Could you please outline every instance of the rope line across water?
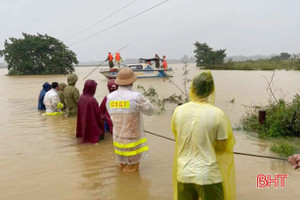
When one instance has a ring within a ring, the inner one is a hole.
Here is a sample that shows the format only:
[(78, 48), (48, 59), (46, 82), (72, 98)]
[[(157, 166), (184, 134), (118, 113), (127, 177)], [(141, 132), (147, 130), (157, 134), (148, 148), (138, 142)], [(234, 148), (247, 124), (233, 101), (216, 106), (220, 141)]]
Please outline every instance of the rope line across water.
[[(256, 157), (265, 158), (278, 160), (287, 161), (287, 159), (285, 158), (281, 158), (269, 156), (258, 155), (254, 154), (245, 153), (237, 152), (233, 152), (234, 154), (248, 156)], [(149, 131), (145, 130), (145, 132), (151, 135), (165, 139), (171, 141), (175, 142), (175, 139), (160, 135)]]

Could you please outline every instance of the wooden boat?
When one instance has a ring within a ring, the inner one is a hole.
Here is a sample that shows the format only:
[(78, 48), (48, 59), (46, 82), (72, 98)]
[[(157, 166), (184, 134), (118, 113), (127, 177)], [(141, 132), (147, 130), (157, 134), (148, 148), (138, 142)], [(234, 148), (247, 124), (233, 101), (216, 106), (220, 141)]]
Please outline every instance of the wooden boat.
[[(133, 64), (123, 65), (123, 67), (128, 67), (132, 69), (139, 79), (140, 78), (150, 78), (169, 77), (173, 77), (173, 70), (170, 68), (166, 70), (164, 69), (159, 68), (157, 69), (152, 68), (150, 64), (145, 67), (146, 64), (142, 63), (140, 64)], [(100, 70), (100, 73), (106, 77), (106, 78), (113, 79), (117, 77), (118, 72), (121, 68), (113, 68), (109, 70)], [(152, 60), (153, 62), (153, 59), (142, 59), (147, 61)]]

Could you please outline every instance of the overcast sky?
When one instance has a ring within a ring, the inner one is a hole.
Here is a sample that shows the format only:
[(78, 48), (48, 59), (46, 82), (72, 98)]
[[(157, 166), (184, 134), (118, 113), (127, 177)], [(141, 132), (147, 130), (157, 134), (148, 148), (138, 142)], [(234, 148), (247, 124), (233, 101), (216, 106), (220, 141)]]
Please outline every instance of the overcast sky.
[(79, 61), (96, 61), (103, 60), (106, 56), (108, 51), (114, 52), (126, 45), (131, 44), (127, 48), (121, 51), (121, 57), (126, 58), (153, 57), (155, 53), (165, 55), (169, 58), (180, 58), (184, 55), (192, 56), (194, 48), (193, 43), (197, 41), (205, 43), (215, 49), (226, 49), (227, 56), (240, 55), (244, 56), (277, 54), (281, 52), (300, 53), (300, 0), (171, 0), (133, 19), (78, 43), (72, 44), (122, 21), (165, 0), (138, 0), (118, 13), (93, 27), (70, 39), (70, 37), (113, 13), (134, 0), (27, 0), (0, 0), (0, 49), (4, 49), (4, 41), (10, 37), (20, 38), (22, 32), (33, 34), (40, 33), (52, 36), (62, 41), (77, 54)]

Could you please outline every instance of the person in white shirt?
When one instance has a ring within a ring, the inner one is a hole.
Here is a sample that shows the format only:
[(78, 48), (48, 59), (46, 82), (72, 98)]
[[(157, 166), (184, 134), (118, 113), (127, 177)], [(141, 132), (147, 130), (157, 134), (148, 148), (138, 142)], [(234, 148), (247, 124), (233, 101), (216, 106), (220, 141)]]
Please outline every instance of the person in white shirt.
[(133, 172), (139, 169), (140, 160), (148, 155), (148, 149), (147, 140), (145, 136), (143, 124), (142, 114), (151, 115), (154, 111), (154, 106), (140, 93), (132, 90), (132, 86), (137, 78), (136, 74), (129, 68), (123, 68), (118, 73), (115, 83), (119, 86), (117, 90), (109, 94), (107, 97), (106, 107), (113, 123), (113, 143), (117, 162), (119, 163), (119, 167), (125, 172)]
[(61, 109), (63, 108), (63, 104), (60, 101), (59, 95), (58, 92), (59, 88), (59, 84), (57, 82), (53, 82), (51, 85), (52, 89), (46, 93), (44, 98), (44, 102), (46, 109), (46, 115), (57, 115), (62, 114), (62, 113)]

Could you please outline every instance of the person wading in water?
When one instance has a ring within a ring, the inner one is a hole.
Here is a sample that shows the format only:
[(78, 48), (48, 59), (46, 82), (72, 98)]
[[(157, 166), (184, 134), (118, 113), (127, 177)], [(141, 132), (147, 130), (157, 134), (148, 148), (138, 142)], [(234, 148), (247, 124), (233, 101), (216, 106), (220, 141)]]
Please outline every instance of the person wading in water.
[(125, 172), (134, 172), (138, 170), (140, 161), (142, 158), (148, 155), (148, 149), (147, 140), (145, 136), (141, 113), (142, 114), (151, 115), (154, 111), (154, 106), (140, 93), (132, 90), (132, 85), (138, 78), (130, 68), (122, 68), (118, 73), (115, 83), (119, 86), (118, 90), (111, 93), (107, 96), (107, 101), (106, 106), (113, 123), (113, 143), (117, 162), (119, 163), (119, 167)]
[(233, 156), (233, 148), (235, 141), (229, 119), (222, 110), (214, 106), (215, 88), (213, 78), (210, 71), (204, 71), (193, 78), (190, 94), (191, 101), (177, 107), (174, 112), (171, 124), (172, 129), (176, 141), (175, 148), (173, 179), (174, 195), (174, 199), (183, 200), (197, 200), (201, 197), (201, 200), (235, 200), (235, 172)]

